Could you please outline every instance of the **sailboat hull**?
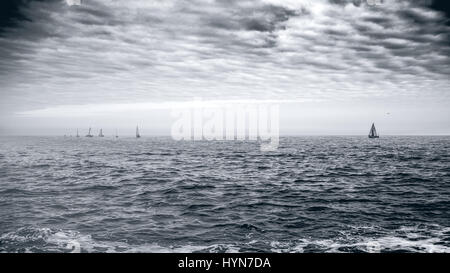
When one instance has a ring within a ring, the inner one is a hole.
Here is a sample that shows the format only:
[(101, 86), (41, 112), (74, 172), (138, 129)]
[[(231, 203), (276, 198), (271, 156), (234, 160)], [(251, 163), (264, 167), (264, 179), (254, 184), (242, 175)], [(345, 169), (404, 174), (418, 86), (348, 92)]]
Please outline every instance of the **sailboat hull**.
[(370, 135), (367, 137), (372, 138), (379, 138), (379, 136), (372, 136)]

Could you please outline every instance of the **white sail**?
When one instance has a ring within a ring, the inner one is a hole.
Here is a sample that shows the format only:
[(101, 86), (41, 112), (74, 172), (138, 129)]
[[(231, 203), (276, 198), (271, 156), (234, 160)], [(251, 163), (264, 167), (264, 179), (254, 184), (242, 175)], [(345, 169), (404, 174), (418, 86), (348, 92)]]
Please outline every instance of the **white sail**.
[(100, 137), (104, 137), (103, 132), (102, 134), (102, 129), (100, 129), (99, 136)]

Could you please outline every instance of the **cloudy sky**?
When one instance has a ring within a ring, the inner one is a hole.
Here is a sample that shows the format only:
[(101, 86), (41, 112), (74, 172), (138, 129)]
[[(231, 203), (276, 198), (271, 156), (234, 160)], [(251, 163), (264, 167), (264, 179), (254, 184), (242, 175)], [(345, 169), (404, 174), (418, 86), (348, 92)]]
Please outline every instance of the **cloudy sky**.
[(287, 134), (367, 134), (372, 122), (376, 122), (379, 132), (386, 134), (450, 134), (450, 30), (448, 1), (418, 1), (384, 0), (378, 5), (370, 5), (367, 1), (325, 0), (160, 0), (85, 0), (79, 5), (68, 5), (78, 2), (73, 0), (2, 0), (0, 26), (0, 134), (71, 134), (75, 128), (103, 127), (105, 132), (117, 127), (131, 133), (137, 123), (146, 134), (162, 134), (170, 132), (170, 108), (198, 98), (216, 103), (257, 102), (280, 103), (281, 132)]

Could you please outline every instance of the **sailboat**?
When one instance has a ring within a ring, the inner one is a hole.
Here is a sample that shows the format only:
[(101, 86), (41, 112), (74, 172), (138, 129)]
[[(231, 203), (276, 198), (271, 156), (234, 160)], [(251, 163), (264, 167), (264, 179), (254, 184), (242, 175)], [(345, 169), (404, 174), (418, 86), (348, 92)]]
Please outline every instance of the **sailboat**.
[(140, 137), (138, 126), (136, 126), (136, 138), (140, 138), (141, 136)]
[(88, 133), (85, 137), (93, 137), (93, 135), (91, 133), (91, 128), (89, 128), (89, 132)]
[(102, 134), (102, 130), (101, 128), (98, 136), (100, 137), (104, 137), (103, 132)]
[(77, 128), (77, 132), (76, 137), (79, 138), (80, 136)]
[(373, 123), (368, 136), (370, 138), (379, 138), (379, 135), (377, 133), (374, 123)]
[(115, 138), (116, 138), (120, 137), (118, 135), (117, 128), (116, 131)]

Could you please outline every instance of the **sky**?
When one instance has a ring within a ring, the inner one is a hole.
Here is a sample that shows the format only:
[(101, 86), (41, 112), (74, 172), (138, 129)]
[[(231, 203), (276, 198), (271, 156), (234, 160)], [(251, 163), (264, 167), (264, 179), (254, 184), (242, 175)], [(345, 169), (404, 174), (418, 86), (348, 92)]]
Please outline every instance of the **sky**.
[(0, 6), (0, 135), (75, 134), (77, 127), (84, 133), (88, 127), (103, 128), (104, 134), (112, 134), (116, 128), (125, 134), (133, 134), (137, 123), (143, 135), (168, 135), (173, 119), (169, 114), (174, 107), (187, 106), (196, 98), (207, 104), (276, 103), (280, 108), (280, 130), (282, 134), (367, 134), (374, 121), (380, 134), (408, 134), (450, 134), (450, 10), (448, 1), (420, 1), (384, 0), (374, 5), (362, 0), (195, 0), (189, 1), (173, 0), (155, 1), (137, 0), (48, 0), (2, 0)]

